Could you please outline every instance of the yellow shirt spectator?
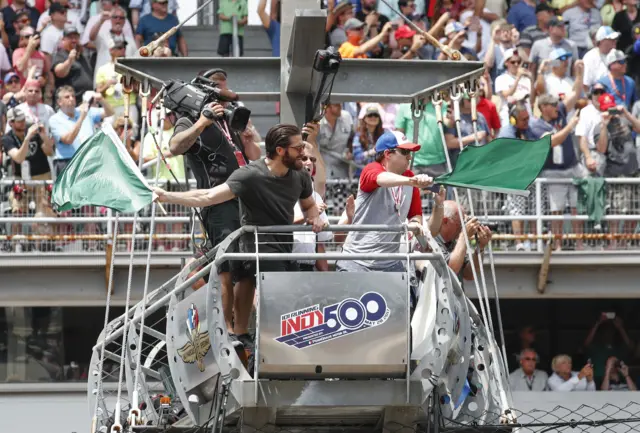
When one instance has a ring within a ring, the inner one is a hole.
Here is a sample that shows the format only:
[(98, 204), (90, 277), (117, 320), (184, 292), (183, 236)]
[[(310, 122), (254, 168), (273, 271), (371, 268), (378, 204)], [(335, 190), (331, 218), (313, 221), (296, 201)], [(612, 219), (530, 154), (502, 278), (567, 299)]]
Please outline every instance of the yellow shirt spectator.
[[(162, 134), (162, 143), (161, 148), (169, 166), (179, 181), (184, 182), (186, 177), (185, 174), (185, 169), (183, 156), (175, 156), (171, 155), (169, 147), (169, 141), (175, 131), (172, 125), (169, 129), (165, 129)], [(154, 161), (158, 154), (156, 144), (150, 131), (145, 137), (143, 144), (145, 161)], [(158, 179), (175, 183), (175, 180), (162, 160), (161, 159)], [(151, 167), (150, 172), (150, 178), (155, 179), (155, 162)], [(160, 145), (160, 136), (157, 132), (155, 138)]]
[[(115, 71), (115, 63), (110, 62), (105, 64), (98, 69), (96, 76), (96, 86), (99, 87), (106, 84), (111, 80), (115, 80), (116, 84), (111, 84), (103, 94), (105, 101), (113, 108), (124, 106), (125, 99), (120, 82), (122, 75)], [(131, 107), (136, 104), (136, 95), (132, 92), (129, 96), (129, 103)]]
[(341, 45), (339, 49), (339, 53), (341, 54), (342, 58), (367, 58), (367, 55), (364, 53), (356, 54), (357, 47), (348, 41), (346, 41)]

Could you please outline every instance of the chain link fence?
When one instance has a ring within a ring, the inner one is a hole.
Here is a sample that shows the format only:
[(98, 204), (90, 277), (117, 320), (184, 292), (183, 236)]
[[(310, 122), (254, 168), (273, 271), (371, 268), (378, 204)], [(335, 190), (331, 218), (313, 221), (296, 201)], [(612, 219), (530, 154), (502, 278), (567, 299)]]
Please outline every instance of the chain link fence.
[[(630, 401), (627, 405), (619, 406), (609, 403), (601, 407), (584, 404), (572, 409), (561, 405), (545, 410), (534, 409), (524, 412), (512, 410), (510, 415), (513, 422), (502, 424), (497, 420), (504, 419), (503, 414), (483, 412), (472, 418), (466, 416), (464, 422), (439, 416), (426, 417), (417, 423), (406, 425), (393, 421), (385, 423), (379, 414), (366, 414), (353, 419), (346, 417), (339, 422), (317, 419), (313, 426), (265, 425), (257, 429), (244, 424), (241, 417), (233, 419), (227, 418), (224, 428), (219, 425), (214, 429), (213, 416), (210, 422), (200, 426), (186, 427), (173, 426), (168, 428), (145, 426), (134, 427), (134, 431), (144, 432), (223, 433), (376, 433), (502, 433), (510, 432), (516, 433), (545, 433), (556, 432), (579, 433), (627, 433), (640, 431), (640, 402)], [(631, 400), (636, 398), (634, 393), (629, 395)], [(496, 420), (493, 424), (488, 424), (487, 420)]]

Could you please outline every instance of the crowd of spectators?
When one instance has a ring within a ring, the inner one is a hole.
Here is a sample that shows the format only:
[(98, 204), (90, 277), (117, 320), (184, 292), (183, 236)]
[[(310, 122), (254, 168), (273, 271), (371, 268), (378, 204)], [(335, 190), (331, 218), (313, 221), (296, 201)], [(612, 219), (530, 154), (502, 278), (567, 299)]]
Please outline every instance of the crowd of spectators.
[[(2, 208), (2, 215), (52, 217), (56, 215), (49, 204), (50, 187), (25, 185), (23, 181), (38, 180), (51, 180), (65, 168), (81, 144), (104, 123), (110, 123), (120, 135), (133, 159), (138, 159), (141, 139), (148, 143), (152, 136), (141, 137), (138, 88), (126, 89), (114, 67), (116, 58), (137, 56), (140, 47), (149, 43), (176, 25), (178, 2), (174, 0), (100, 0), (96, 1), (62, 0), (38, 1), (13, 0), (0, 2), (0, 79), (0, 125), (2, 149), (0, 153), (0, 178), (14, 180), (11, 188), (2, 187), (2, 202), (10, 204)], [(151, 54), (158, 57), (188, 56), (188, 46), (180, 30)], [(32, 229), (33, 234), (66, 234), (68, 229), (60, 225), (37, 224)], [(130, 105), (128, 135), (124, 137), (124, 110), (127, 97)], [(26, 228), (9, 224), (7, 234), (18, 234)], [(153, 146), (146, 146), (144, 158), (150, 161), (155, 155)], [(85, 207), (80, 214), (95, 217), (99, 210)], [(34, 247), (39, 250), (51, 250), (51, 244), (42, 242)], [(95, 234), (98, 228), (91, 224), (83, 226), (85, 232)], [(22, 252), (27, 244), (17, 243), (12, 246), (18, 252)], [(170, 134), (172, 124), (170, 118), (165, 124), (165, 135)], [(85, 242), (84, 249), (96, 249), (96, 242)]]
[(509, 351), (508, 366), (511, 373), (509, 377), (511, 390), (516, 392), (539, 391), (637, 391), (637, 380), (630, 368), (630, 364), (635, 365), (638, 358), (637, 347), (628, 335), (621, 318), (613, 312), (602, 312), (588, 333), (583, 344), (573, 357), (567, 354), (559, 354), (549, 359), (537, 338), (536, 331), (532, 326), (525, 326), (520, 329), (517, 341), (508, 347)]
[[(485, 62), (486, 68), (477, 97), (478, 120), (477, 135), (472, 132), (470, 98), (461, 100), (460, 138), (452, 120), (451, 104), (443, 104), (445, 118), (444, 143), (438, 127), (434, 104), (427, 103), (419, 123), (418, 142), (421, 146), (413, 161), (414, 172), (435, 176), (446, 172), (446, 151), (454, 165), (459, 151), (459, 137), (463, 145), (483, 145), (497, 137), (537, 138), (551, 133), (553, 147), (541, 176), (552, 179), (573, 178), (575, 183), (550, 184), (544, 191), (545, 213), (631, 214), (639, 210), (636, 186), (602, 188), (604, 177), (637, 177), (639, 156), (640, 104), (636, 103), (640, 58), (640, 19), (635, 2), (550, 1), (515, 0), (509, 3), (496, 0), (444, 0), (437, 2), (394, 0), (390, 3), (411, 20), (413, 24), (471, 60)], [(129, 136), (123, 142), (137, 161), (141, 142), (149, 138), (140, 136), (139, 97), (135, 88), (127, 95), (114, 68), (115, 58), (136, 56), (139, 47), (150, 42), (177, 23), (177, 0), (62, 0), (44, 1), (4, 0), (0, 25), (0, 72), (2, 79), (0, 118), (3, 135), (2, 165), (5, 178), (49, 180), (65, 167), (80, 144), (105, 121), (123, 131), (125, 96), (131, 105)], [(326, 41), (346, 58), (363, 58), (409, 60), (448, 60), (445, 53), (426, 41), (425, 37), (379, 0), (326, 0), (323, 5), (327, 10)], [(374, 157), (373, 143), (386, 131), (397, 130), (413, 137), (414, 121), (410, 104), (350, 103), (329, 105), (320, 123), (319, 146), (327, 166), (327, 179), (354, 179)], [(249, 11), (248, 0), (217, 0), (219, 39), (216, 51), (219, 56), (233, 56), (235, 40), (242, 56)], [(30, 191), (37, 206), (30, 206), (19, 185), (11, 193), (4, 214), (50, 216), (54, 214), (46, 205), (48, 191), (43, 186)], [(259, 0), (256, 11), (276, 56), (280, 54), (280, 2)], [(501, 211), (513, 217), (535, 214), (534, 193), (530, 198), (501, 196)], [(636, 222), (601, 223), (596, 215), (594, 223), (573, 222), (573, 232), (602, 229), (614, 233), (634, 233)], [(153, 53), (157, 56), (187, 56), (189, 47), (179, 31)], [(523, 237), (515, 242), (515, 250), (531, 250), (533, 244), (523, 235), (533, 232), (535, 225), (515, 219), (508, 230)], [(554, 221), (549, 229), (558, 235), (563, 230), (563, 221)], [(567, 244), (556, 243), (555, 247), (584, 248), (580, 240)], [(153, 146), (144, 146), (146, 162), (155, 157)], [(62, 228), (34, 227), (38, 234)], [(169, 243), (158, 248), (179, 249), (178, 243)], [(171, 167), (184, 166), (176, 156)], [(83, 215), (93, 215), (100, 211), (85, 209)], [(160, 178), (170, 180), (168, 173), (161, 173)], [(629, 246), (636, 241), (617, 241)], [(62, 92), (70, 85), (74, 92)], [(607, 245), (616, 248), (616, 240)]]
[[(587, 229), (615, 234), (634, 233), (637, 224), (633, 222), (603, 224), (603, 214), (623, 215), (637, 212), (637, 186), (608, 187), (603, 178), (637, 177), (639, 170), (640, 105), (637, 101), (636, 86), (640, 79), (640, 68), (633, 68), (640, 57), (640, 17), (635, 2), (550, 1), (515, 0), (511, 2), (468, 0), (444, 1), (440, 3), (398, 0), (396, 8), (419, 28), (437, 38), (451, 50), (457, 50), (469, 60), (484, 62), (487, 70), (481, 80), (477, 106), (477, 136), (473, 132), (469, 97), (461, 102), (461, 138), (453, 126), (451, 107), (443, 106), (445, 120), (444, 143), (439, 132), (434, 105), (428, 102), (419, 124), (418, 142), (421, 146), (414, 159), (414, 171), (435, 176), (446, 171), (446, 150), (454, 166), (459, 152), (459, 144), (481, 146), (499, 136), (533, 140), (551, 134), (553, 146), (540, 176), (551, 180), (544, 190), (543, 203), (545, 214), (588, 213), (590, 225), (574, 220), (573, 231), (578, 234)], [(445, 53), (426, 41), (425, 36), (398, 16), (383, 2), (372, 0), (328, 0), (327, 44), (336, 48), (344, 58), (386, 58), (402, 60), (448, 60)], [(373, 156), (372, 144), (386, 130), (398, 130), (413, 137), (414, 120), (410, 104), (363, 104), (355, 103), (329, 105), (322, 121), (318, 144), (327, 164), (327, 178), (340, 179), (356, 177)], [(535, 199), (504, 197), (503, 211), (513, 217), (536, 214)], [(531, 251), (533, 245), (524, 235), (533, 232), (533, 226), (523, 221), (512, 221), (511, 232), (522, 237), (516, 240), (515, 250)], [(558, 238), (554, 248), (586, 248), (581, 240), (563, 244)], [(563, 232), (563, 221), (550, 223), (549, 230), (558, 235)], [(620, 247), (621, 243), (614, 240), (606, 244), (608, 248)], [(561, 183), (557, 179), (572, 179), (574, 183)], [(633, 246), (633, 241), (622, 241), (625, 247)]]

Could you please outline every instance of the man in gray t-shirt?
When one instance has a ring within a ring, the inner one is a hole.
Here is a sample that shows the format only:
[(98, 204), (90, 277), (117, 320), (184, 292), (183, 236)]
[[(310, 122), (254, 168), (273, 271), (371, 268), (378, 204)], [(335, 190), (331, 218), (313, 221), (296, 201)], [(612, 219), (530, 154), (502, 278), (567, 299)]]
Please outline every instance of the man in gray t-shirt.
[(595, 32), (602, 24), (602, 19), (599, 11), (595, 6), (594, 0), (579, 0), (577, 5), (565, 11), (563, 17), (566, 21), (568, 25), (568, 39), (573, 42), (577, 47), (580, 58), (591, 48), (590, 37), (589, 33), (592, 28)]
[[(415, 234), (422, 234), (422, 208), (419, 187), (427, 187), (432, 183), (432, 179), (424, 174), (416, 176), (408, 169), (412, 153), (420, 149), (420, 145), (408, 142), (402, 133), (396, 131), (383, 134), (376, 142), (376, 161), (369, 164), (362, 170), (355, 206), (355, 212), (352, 224), (400, 225), (409, 220), (409, 229)], [(379, 232), (350, 232), (343, 246), (344, 253), (369, 253), (374, 254), (397, 253), (400, 245), (401, 233)], [(371, 270), (395, 272), (401, 272), (405, 270), (402, 261), (394, 260), (340, 260), (337, 264), (338, 271), (367, 271)]]
[(566, 39), (566, 31), (564, 17), (554, 17), (549, 22), (549, 37), (536, 41), (531, 48), (530, 58), (531, 62), (535, 63), (537, 69), (541, 61), (549, 58), (552, 51), (556, 48), (563, 48), (572, 54), (569, 66), (567, 69), (567, 76), (572, 70), (573, 62), (579, 59), (578, 50), (575, 43)]

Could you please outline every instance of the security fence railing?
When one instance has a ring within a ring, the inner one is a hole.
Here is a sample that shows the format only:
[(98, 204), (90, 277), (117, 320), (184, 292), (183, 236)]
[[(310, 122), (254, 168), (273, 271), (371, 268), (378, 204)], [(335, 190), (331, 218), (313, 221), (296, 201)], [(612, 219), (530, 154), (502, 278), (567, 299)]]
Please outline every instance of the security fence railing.
[[(601, 186), (595, 181), (578, 190), (571, 179), (557, 179), (539, 178), (531, 187), (529, 197), (516, 197), (503, 194), (472, 191), (471, 195), (478, 217), (494, 231), (494, 251), (543, 251), (547, 242), (553, 241), (553, 246), (565, 250), (640, 250), (640, 178), (609, 178)], [(57, 213), (49, 207), (51, 182), (2, 179), (0, 183), (0, 252), (42, 253), (51, 252), (100, 252), (113, 231), (113, 216), (110, 209), (88, 206), (77, 210)], [(153, 239), (155, 251), (189, 251), (194, 237), (202, 236), (196, 219), (195, 234), (192, 230), (192, 210), (181, 206), (168, 205), (166, 214), (156, 218), (157, 225)], [(358, 180), (327, 180), (326, 196), (327, 212), (332, 223), (336, 223), (343, 212), (349, 195), (357, 195)], [(120, 216), (118, 251), (127, 251), (130, 246), (133, 215)], [(143, 252), (147, 248), (150, 213), (148, 208), (138, 220), (137, 237), (144, 242), (136, 242), (136, 251)], [(427, 191), (423, 196), (423, 206), (426, 216), (430, 211), (432, 202)], [(550, 193), (556, 209), (567, 200), (567, 207), (559, 211), (551, 212)], [(168, 181), (158, 181), (161, 187), (175, 189), (180, 188)], [(577, 209), (572, 209), (568, 203), (577, 196)], [(482, 212), (484, 203), (487, 209), (486, 215)], [(189, 187), (196, 188), (193, 180)]]

